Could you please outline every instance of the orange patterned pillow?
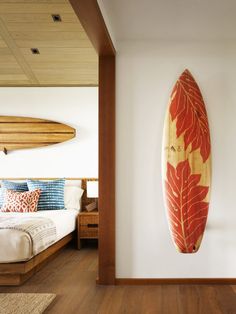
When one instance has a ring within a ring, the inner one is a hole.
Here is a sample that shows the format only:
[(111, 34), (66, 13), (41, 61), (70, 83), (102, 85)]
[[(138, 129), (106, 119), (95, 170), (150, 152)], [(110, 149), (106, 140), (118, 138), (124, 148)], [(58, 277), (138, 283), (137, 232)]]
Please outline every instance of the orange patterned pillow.
[(2, 208), (1, 211), (8, 212), (33, 212), (37, 211), (37, 206), (41, 190), (39, 189), (36, 190), (24, 192), (18, 192), (11, 190), (7, 190), (5, 193), (4, 203)]

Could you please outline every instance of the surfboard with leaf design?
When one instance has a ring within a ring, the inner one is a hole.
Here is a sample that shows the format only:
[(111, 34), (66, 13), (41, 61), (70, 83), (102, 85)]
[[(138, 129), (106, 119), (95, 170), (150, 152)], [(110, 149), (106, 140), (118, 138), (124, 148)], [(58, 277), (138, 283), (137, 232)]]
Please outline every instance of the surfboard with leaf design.
[(197, 252), (201, 244), (207, 220), (209, 204), (211, 177), (211, 150), (209, 126), (206, 109), (201, 92), (195, 80), (189, 71), (185, 70), (178, 79), (173, 89), (167, 111), (164, 127), (163, 150), (163, 178), (164, 194), (169, 225), (173, 241), (178, 251), (182, 253), (192, 253)]

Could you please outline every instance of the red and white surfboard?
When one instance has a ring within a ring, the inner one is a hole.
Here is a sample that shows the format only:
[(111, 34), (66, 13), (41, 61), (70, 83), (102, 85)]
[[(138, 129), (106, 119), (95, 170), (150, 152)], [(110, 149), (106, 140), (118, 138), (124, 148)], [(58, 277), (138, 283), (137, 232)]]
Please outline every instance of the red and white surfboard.
[(193, 253), (198, 251), (204, 232), (207, 220), (209, 204), (209, 200), (211, 177), (211, 154), (210, 135), (207, 114), (204, 102), (199, 88), (193, 77), (189, 71), (185, 70), (179, 78), (175, 85), (171, 95), (170, 102), (167, 111), (164, 128), (163, 149), (163, 182), (167, 213), (169, 225), (173, 241), (178, 251), (182, 253)]

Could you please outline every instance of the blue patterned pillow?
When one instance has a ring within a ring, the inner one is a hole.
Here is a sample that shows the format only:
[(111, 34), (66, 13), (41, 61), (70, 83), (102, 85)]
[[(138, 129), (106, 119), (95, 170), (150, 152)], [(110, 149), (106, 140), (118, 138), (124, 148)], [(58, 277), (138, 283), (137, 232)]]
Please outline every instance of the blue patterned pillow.
[(37, 208), (39, 209), (37, 210), (63, 209), (65, 208), (64, 201), (64, 193), (65, 179), (61, 179), (52, 181), (45, 181), (29, 180), (31, 179), (27, 180), (27, 184), (30, 192), (31, 191), (36, 189), (40, 189), (41, 191)]
[(28, 187), (27, 182), (13, 182), (5, 180), (2, 180), (1, 186), (2, 185), (1, 189), (0, 198), (0, 209), (3, 205), (4, 201), (4, 195), (6, 190), (11, 190), (19, 192), (23, 192), (28, 191)]

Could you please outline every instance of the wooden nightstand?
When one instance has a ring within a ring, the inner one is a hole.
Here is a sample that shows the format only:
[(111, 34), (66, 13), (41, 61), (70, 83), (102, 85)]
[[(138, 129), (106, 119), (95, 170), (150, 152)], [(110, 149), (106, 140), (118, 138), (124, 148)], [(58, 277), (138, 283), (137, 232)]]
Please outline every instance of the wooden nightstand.
[(98, 239), (99, 221), (99, 215), (98, 211), (86, 212), (84, 211), (79, 213), (77, 220), (78, 243), (78, 249), (82, 248), (81, 247), (81, 240), (84, 239)]

